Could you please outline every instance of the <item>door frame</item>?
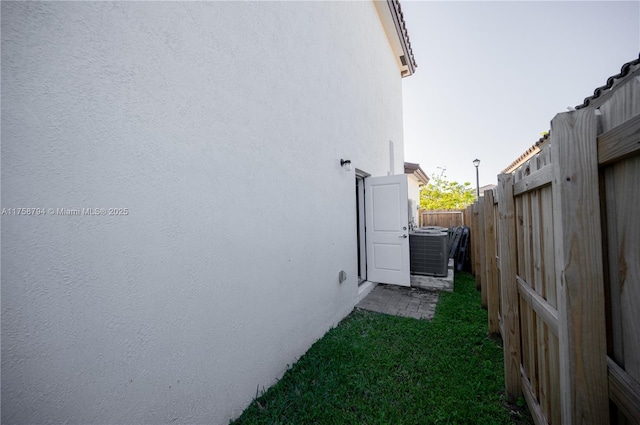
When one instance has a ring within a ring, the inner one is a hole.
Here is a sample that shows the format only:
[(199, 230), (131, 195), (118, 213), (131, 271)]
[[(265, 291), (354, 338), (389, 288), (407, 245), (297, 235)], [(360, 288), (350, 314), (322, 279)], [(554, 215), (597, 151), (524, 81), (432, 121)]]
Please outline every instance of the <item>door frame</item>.
[(356, 187), (356, 223), (357, 227), (356, 231), (357, 245), (358, 249), (357, 260), (358, 285), (364, 284), (367, 280), (367, 264), (366, 241), (366, 227), (365, 222), (366, 218), (365, 211), (365, 179), (371, 175), (359, 169), (355, 169)]

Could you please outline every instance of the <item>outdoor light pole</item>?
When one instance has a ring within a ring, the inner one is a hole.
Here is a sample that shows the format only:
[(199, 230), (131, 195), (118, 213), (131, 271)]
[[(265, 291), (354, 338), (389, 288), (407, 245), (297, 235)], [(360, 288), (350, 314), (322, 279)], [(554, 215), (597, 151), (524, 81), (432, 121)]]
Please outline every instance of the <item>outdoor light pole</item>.
[(479, 159), (475, 159), (473, 162), (473, 163), (476, 168), (476, 174), (477, 192), (477, 196), (479, 199), (479, 167), (480, 161)]

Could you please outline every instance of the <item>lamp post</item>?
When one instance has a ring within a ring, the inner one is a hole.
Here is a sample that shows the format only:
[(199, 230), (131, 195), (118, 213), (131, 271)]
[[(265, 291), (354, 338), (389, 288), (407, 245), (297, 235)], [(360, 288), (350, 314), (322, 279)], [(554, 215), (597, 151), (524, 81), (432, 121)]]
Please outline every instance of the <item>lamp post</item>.
[(479, 167), (480, 161), (479, 159), (475, 159), (473, 162), (473, 163), (476, 168), (476, 174), (477, 192), (477, 196), (479, 199)]

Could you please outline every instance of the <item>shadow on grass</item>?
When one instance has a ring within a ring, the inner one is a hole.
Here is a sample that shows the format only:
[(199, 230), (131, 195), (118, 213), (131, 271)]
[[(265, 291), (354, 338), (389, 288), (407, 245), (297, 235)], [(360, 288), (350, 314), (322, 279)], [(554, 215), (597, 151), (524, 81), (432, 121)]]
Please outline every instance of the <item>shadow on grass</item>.
[(338, 325), (319, 340), (288, 370), (280, 381), (255, 400), (233, 424), (482, 424), (534, 423), (527, 411), (505, 402), (502, 347), (500, 339), (487, 338), (487, 312), (480, 307), (480, 295), (470, 274), (461, 273), (456, 276), (454, 293), (442, 293), (433, 320), (426, 321), (355, 310)]

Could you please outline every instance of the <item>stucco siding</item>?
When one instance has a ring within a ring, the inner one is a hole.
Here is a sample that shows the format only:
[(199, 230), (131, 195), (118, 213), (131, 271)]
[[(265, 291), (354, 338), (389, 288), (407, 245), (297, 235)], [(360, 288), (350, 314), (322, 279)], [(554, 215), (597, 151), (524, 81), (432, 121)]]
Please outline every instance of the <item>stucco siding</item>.
[[(340, 158), (351, 159), (354, 167), (376, 176), (390, 172), (389, 141), (394, 141), (394, 172), (403, 171), (401, 78), (374, 7), (370, 2), (114, 2), (2, 2), (2, 94), (1, 199), (3, 208), (35, 207), (55, 212), (36, 216), (3, 215), (1, 224), (2, 332), (2, 423), (226, 423), (246, 407), (259, 388), (267, 388), (321, 336), (350, 312), (357, 297), (355, 191), (355, 175), (340, 168)], [(127, 208), (127, 215), (63, 215), (61, 208)], [(347, 282), (338, 283), (338, 271), (347, 271)]]
[(415, 226), (419, 226), (418, 208), (420, 205), (420, 182), (412, 175), (408, 175), (408, 187), (409, 209), (409, 221), (414, 223)]

